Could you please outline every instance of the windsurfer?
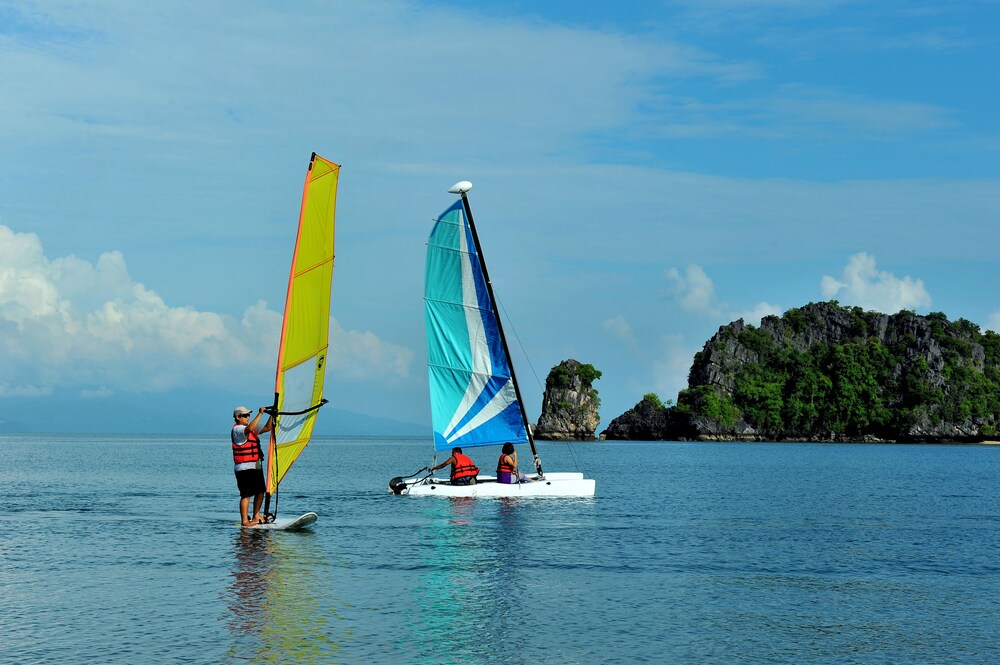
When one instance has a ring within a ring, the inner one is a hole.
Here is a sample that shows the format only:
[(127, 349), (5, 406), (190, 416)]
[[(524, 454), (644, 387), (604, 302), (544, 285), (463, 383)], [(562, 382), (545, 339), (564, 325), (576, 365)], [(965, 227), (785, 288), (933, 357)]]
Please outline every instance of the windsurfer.
[[(231, 437), (235, 474), (240, 496), (239, 506), (242, 526), (247, 527), (263, 522), (260, 511), (266, 489), (262, 468), (263, 455), (258, 434), (270, 431), (272, 427), (272, 421), (270, 417), (262, 428), (259, 422), (266, 408), (261, 406), (253, 420), (249, 420), (251, 412), (246, 406), (238, 406), (233, 412), (235, 423), (231, 431)], [(251, 498), (253, 498), (253, 515), (248, 516)]]
[(476, 484), (476, 480), (479, 470), (468, 456), (464, 455), (460, 447), (456, 447), (452, 449), (452, 455), (446, 460), (440, 464), (430, 468), (429, 471), (432, 472), (445, 467), (451, 465), (451, 483), (454, 485), (471, 485)]

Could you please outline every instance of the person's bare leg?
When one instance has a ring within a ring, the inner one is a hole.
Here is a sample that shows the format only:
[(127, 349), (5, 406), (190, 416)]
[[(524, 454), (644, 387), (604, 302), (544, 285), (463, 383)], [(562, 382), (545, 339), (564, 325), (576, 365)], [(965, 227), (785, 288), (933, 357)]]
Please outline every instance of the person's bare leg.
[(254, 496), (253, 512), (253, 516), (251, 519), (251, 524), (258, 524), (264, 522), (260, 514), (260, 509), (263, 502), (264, 494), (258, 494)]
[(241, 497), (239, 505), (240, 505), (240, 509), (241, 521), (242, 526), (252, 526), (253, 524), (248, 517), (248, 511), (250, 504), (250, 497)]

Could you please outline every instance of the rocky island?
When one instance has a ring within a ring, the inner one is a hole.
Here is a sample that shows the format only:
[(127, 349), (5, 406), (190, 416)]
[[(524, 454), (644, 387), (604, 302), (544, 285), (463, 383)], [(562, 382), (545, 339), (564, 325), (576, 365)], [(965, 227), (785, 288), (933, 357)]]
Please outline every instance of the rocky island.
[(921, 316), (907, 310), (891, 315), (842, 306), (834, 300), (791, 309), (780, 316), (766, 316), (756, 328), (741, 319), (721, 327), (695, 356), (686, 389), (679, 392), (677, 405), (663, 405), (655, 394), (648, 394), (633, 408), (613, 420), (602, 434), (605, 439), (677, 440), (899, 442), (974, 442), (996, 438), (1000, 414), (1000, 336), (962, 318), (952, 322), (941, 312)]
[(572, 359), (568, 359), (553, 367), (546, 380), (541, 415), (534, 429), (535, 439), (568, 441), (577, 440), (594, 440), (597, 427), (600, 421), (599, 414), (600, 399), (592, 384), (603, 374), (591, 364), (584, 364)]

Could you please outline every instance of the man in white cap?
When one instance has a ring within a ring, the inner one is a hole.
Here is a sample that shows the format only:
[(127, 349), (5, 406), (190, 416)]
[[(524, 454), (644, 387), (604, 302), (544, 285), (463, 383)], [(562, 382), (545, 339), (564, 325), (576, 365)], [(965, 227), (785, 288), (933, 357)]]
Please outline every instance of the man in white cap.
[[(259, 428), (259, 421), (266, 408), (261, 406), (253, 420), (249, 420), (251, 412), (246, 406), (240, 406), (232, 411), (235, 423), (231, 431), (231, 437), (235, 474), (240, 496), (239, 506), (242, 526), (247, 527), (263, 522), (260, 511), (266, 489), (262, 467), (263, 455), (258, 434), (270, 431), (273, 425), (270, 416), (263, 428)], [(248, 516), (251, 496), (254, 500), (252, 516)]]

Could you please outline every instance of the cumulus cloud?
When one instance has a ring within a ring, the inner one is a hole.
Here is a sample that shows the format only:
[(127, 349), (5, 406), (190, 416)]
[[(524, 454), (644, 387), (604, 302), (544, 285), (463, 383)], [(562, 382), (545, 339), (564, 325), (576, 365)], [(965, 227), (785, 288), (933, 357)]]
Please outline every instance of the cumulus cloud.
[[(0, 224), (0, 361), (6, 370), (0, 380), (0, 396), (38, 396), (51, 393), (54, 388), (77, 388), (82, 396), (97, 398), (109, 396), (118, 390), (132, 392), (159, 391), (191, 385), (231, 385), (235, 376), (259, 372), (262, 377), (273, 368), (282, 317), (261, 300), (247, 308), (239, 320), (227, 315), (168, 305), (158, 294), (130, 277), (124, 256), (119, 252), (106, 252), (93, 264), (71, 256), (49, 261), (36, 234), (17, 233)], [(346, 330), (331, 319), (332, 336), (338, 340), (332, 359), (333, 368), (351, 377), (408, 377), (411, 350), (384, 342), (372, 333)]]
[(602, 329), (612, 336), (628, 343), (633, 343), (635, 339), (632, 328), (622, 315), (614, 318), (606, 320), (602, 323)]
[(766, 316), (773, 315), (780, 316), (784, 310), (779, 306), (763, 301), (758, 303), (750, 309), (740, 312), (734, 313), (732, 316), (733, 320), (742, 318), (746, 324), (759, 326), (761, 319)]
[(887, 313), (894, 313), (904, 309), (925, 308), (931, 306), (931, 298), (921, 279), (914, 279), (909, 276), (898, 278), (891, 273), (877, 270), (875, 257), (864, 252), (850, 256), (840, 279), (827, 275), (822, 278), (820, 286), (823, 297), (827, 299), (837, 299), (849, 304)]
[(681, 306), (687, 311), (711, 315), (718, 315), (718, 309), (716, 302), (715, 289), (713, 281), (700, 266), (692, 264), (687, 266), (683, 275), (676, 269), (672, 267), (665, 272), (666, 276), (673, 286), (673, 295)]
[(680, 390), (686, 388), (688, 375), (696, 349), (687, 346), (682, 335), (666, 335), (659, 339), (659, 354), (652, 366), (657, 394), (663, 399), (675, 399)]
[[(687, 267), (683, 275), (675, 268), (668, 269), (664, 274), (672, 284), (672, 295), (684, 310), (715, 318), (724, 317), (728, 306), (717, 301), (714, 282), (700, 266), (691, 264)], [(748, 324), (757, 325), (764, 316), (775, 314), (780, 315), (783, 311), (780, 306), (762, 301), (745, 311), (730, 311), (728, 315), (730, 320), (741, 318)]]
[(985, 328), (1000, 333), (1000, 310), (996, 310), (990, 315)]
[(355, 379), (388, 379), (394, 381), (402, 380), (409, 377), (409, 368), (414, 355), (411, 349), (386, 342), (370, 331), (361, 332), (345, 329), (331, 316), (331, 360), (333, 369), (346, 378)]

